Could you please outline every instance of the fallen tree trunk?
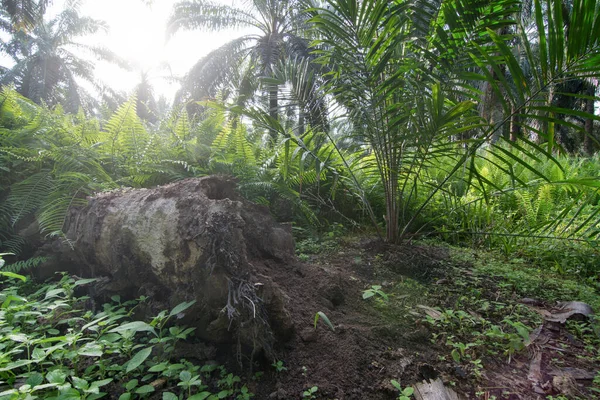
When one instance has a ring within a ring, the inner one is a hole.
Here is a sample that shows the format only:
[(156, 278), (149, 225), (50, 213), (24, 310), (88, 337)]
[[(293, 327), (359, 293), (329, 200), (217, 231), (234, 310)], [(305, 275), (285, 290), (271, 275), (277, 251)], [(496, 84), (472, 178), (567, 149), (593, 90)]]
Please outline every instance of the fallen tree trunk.
[(265, 259), (277, 263), (291, 262), (294, 258), (294, 243), (289, 227), (275, 223), (267, 208), (246, 201), (236, 193), (234, 180), (212, 176), (185, 180), (153, 189), (127, 190), (100, 194), (90, 199), (87, 207), (70, 211), (65, 232), (73, 247), (62, 245), (63, 263), (65, 258), (78, 267), (82, 276), (103, 277), (102, 283), (96, 286), (96, 295), (105, 298), (117, 294), (124, 298), (133, 298), (141, 295), (150, 296), (153, 311), (171, 308), (184, 301), (196, 301), (194, 307), (186, 311), (185, 319), (177, 323), (196, 327), (198, 336), (206, 340), (219, 343), (237, 343), (238, 347), (246, 346), (254, 353), (259, 350), (270, 352), (275, 341), (284, 340), (292, 334), (293, 326), (284, 295), (278, 287), (264, 272)]

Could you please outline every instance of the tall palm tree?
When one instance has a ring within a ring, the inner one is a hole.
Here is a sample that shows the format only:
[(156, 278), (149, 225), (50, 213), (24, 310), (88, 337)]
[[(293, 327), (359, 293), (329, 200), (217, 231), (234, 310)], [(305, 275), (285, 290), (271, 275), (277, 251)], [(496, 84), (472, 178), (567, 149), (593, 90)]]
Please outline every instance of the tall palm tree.
[(149, 71), (140, 71), (140, 82), (135, 87), (133, 91), (136, 97), (136, 111), (139, 118), (150, 123), (156, 123), (158, 120), (158, 109), (153, 86), (150, 81)]
[(81, 106), (89, 110), (95, 103), (95, 99), (79, 84), (79, 80), (86, 81), (103, 96), (117, 96), (114, 92), (94, 78), (95, 65), (93, 61), (80, 55), (85, 51), (96, 58), (115, 62), (124, 67), (127, 65), (108, 49), (88, 45), (78, 41), (81, 37), (107, 29), (107, 25), (102, 21), (79, 15), (79, 0), (69, 0), (65, 5), (65, 9), (52, 19), (40, 21), (31, 31), (17, 31), (3, 48), (15, 63), (0, 78), (0, 85), (13, 84), (19, 93), (38, 103), (44, 102), (49, 105), (62, 104), (67, 111), (75, 112)]
[(45, 11), (51, 0), (2, 0), (1, 3), (2, 9), (5, 10), (11, 19), (13, 29), (20, 30), (28, 30), (33, 28)]
[[(219, 4), (203, 0), (185, 0), (176, 3), (168, 24), (168, 34), (172, 35), (179, 30), (199, 29), (207, 31), (219, 31), (232, 28), (253, 28), (257, 33), (242, 36), (213, 51), (193, 66), (183, 81), (182, 95), (196, 100), (214, 96), (218, 90), (229, 86), (232, 81), (238, 81), (237, 88), (241, 97), (247, 101), (252, 98), (252, 91), (256, 90), (258, 78), (274, 78), (276, 67), (290, 60), (304, 60), (311, 57), (307, 40), (301, 36), (305, 26), (305, 18), (301, 15), (300, 0), (247, 0), (244, 8)], [(274, 79), (263, 80), (261, 87), (262, 91), (267, 93), (269, 114), (276, 122), (279, 118), (279, 82)], [(277, 134), (272, 130), (272, 137)], [(244, 73), (240, 74), (240, 68)]]

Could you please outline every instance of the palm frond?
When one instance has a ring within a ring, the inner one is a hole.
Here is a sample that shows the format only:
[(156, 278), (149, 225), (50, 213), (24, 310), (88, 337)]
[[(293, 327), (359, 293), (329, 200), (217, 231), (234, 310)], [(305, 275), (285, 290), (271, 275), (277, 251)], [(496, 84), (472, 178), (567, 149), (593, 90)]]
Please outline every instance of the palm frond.
[(227, 28), (235, 28), (252, 26), (257, 27), (259, 26), (256, 19), (250, 14), (243, 10), (234, 7), (202, 0), (191, 0), (187, 1), (181, 1), (175, 4), (171, 15), (167, 24), (167, 35), (171, 36), (180, 30), (187, 30), (204, 29), (210, 31), (218, 31)]

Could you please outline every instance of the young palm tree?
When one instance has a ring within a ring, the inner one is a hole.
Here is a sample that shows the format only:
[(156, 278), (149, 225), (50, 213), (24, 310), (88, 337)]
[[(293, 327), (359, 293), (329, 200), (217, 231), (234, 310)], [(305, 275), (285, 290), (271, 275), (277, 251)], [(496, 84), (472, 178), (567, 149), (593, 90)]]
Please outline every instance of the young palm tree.
[[(305, 27), (298, 0), (257, 0), (247, 1), (245, 9), (201, 0), (185, 0), (176, 3), (168, 25), (168, 34), (172, 35), (179, 30), (199, 29), (209, 31), (218, 31), (231, 28), (253, 28), (257, 33), (242, 36), (213, 51), (195, 64), (184, 79), (181, 97), (198, 100), (214, 96), (219, 89), (230, 86), (231, 82), (237, 81), (238, 98), (251, 99), (259, 78), (274, 78), (276, 67), (292, 60), (300, 61), (311, 57), (309, 52), (308, 41), (301, 36)], [(279, 118), (279, 82), (274, 79), (263, 80), (261, 87), (268, 96), (268, 105), (270, 117), (277, 122)], [(277, 134), (272, 130), (272, 136)]]
[(65, 9), (51, 20), (41, 21), (30, 31), (17, 31), (3, 49), (12, 58), (14, 63), (0, 78), (0, 85), (14, 84), (19, 93), (38, 103), (44, 102), (50, 106), (60, 104), (68, 111), (75, 112), (81, 106), (89, 110), (94, 105), (95, 101), (86, 90), (81, 87), (78, 80), (86, 81), (100, 93), (108, 96), (116, 94), (97, 81), (94, 76), (95, 65), (93, 61), (81, 57), (82, 52), (87, 52), (99, 59), (109, 60), (126, 66), (108, 49), (88, 45), (77, 41), (83, 36), (107, 29), (107, 25), (103, 22), (92, 18), (81, 16), (78, 11), (80, 1), (68, 0)]
[[(399, 240), (411, 225), (424, 206), (444, 183), (423, 182), (418, 193), (417, 184), (425, 167), (443, 155), (453, 156), (456, 150), (450, 141), (464, 132), (476, 131), (480, 122), (472, 100), (478, 100), (478, 91), (474, 87), (464, 83), (463, 73), (475, 67), (468, 53), (492, 43), (488, 30), (502, 28), (518, 3), (510, 0), (500, 1), (493, 5), (486, 1), (444, 1), (328, 0), (315, 5), (310, 11), (318, 40), (319, 61), (329, 68), (328, 91), (352, 121), (352, 133), (357, 155), (363, 159), (362, 168), (379, 177), (385, 203), (385, 238), (392, 242)], [(465, 154), (455, 155), (458, 165), (464, 164)]]

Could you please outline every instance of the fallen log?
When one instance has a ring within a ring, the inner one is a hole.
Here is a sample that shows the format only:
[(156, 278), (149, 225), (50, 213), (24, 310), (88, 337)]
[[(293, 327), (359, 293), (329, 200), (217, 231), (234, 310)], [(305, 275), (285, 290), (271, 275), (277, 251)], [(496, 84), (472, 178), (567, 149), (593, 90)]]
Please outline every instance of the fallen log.
[(65, 232), (72, 246), (60, 245), (62, 266), (66, 261), (77, 267), (81, 276), (104, 278), (95, 288), (94, 296), (106, 298), (116, 294), (124, 298), (134, 298), (142, 295), (150, 297), (152, 311), (171, 308), (184, 301), (197, 301), (178, 324), (196, 327), (197, 334), (204, 340), (219, 343), (237, 343), (239, 348), (270, 352), (275, 341), (289, 337), (294, 326), (286, 306), (286, 297), (265, 272), (265, 259), (280, 266), (294, 260), (294, 242), (289, 227), (276, 223), (265, 207), (246, 201), (236, 193), (234, 180), (222, 177), (211, 176), (185, 180), (152, 189), (126, 190), (99, 194), (89, 200), (87, 207), (71, 210), (67, 220)]

